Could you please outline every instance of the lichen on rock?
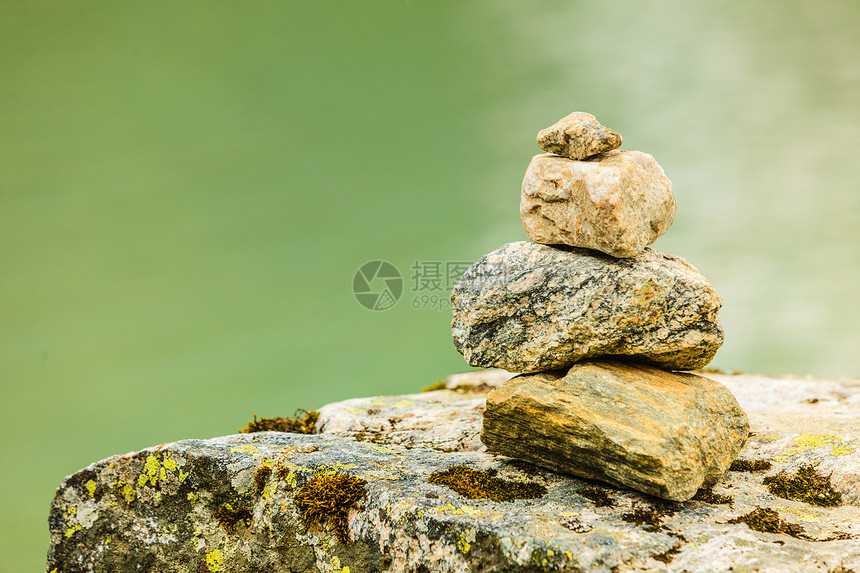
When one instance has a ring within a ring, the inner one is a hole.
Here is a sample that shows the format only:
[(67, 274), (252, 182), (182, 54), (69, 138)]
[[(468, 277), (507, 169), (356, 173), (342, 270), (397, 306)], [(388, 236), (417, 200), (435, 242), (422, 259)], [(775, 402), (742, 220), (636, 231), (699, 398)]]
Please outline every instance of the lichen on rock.
[[(100, 461), (64, 479), (53, 501), (50, 516), (51, 544), (46, 572), (69, 573), (146, 570), (189, 573), (286, 571), (415, 572), (485, 572), (592, 571), (600, 573), (667, 570), (707, 573), (717, 570), (827, 571), (860, 570), (860, 502), (857, 485), (860, 466), (860, 382), (708, 374), (730, 388), (750, 417), (753, 433), (743, 449), (742, 460), (771, 460), (772, 469), (753, 472), (729, 471), (714, 489), (735, 498), (732, 505), (692, 500), (655, 513), (660, 504), (647, 495), (527, 466), (505, 457), (472, 450), (459, 452), (449, 434), (443, 434), (443, 449), (414, 444), (432, 444), (432, 428), (420, 439), (421, 425), (412, 426), (409, 443), (380, 444), (333, 433), (305, 435), (280, 432), (264, 432), (176, 442)], [(443, 390), (407, 396), (374, 397), (332, 405), (331, 412), (347, 412), (343, 404), (360, 407), (362, 423), (386, 428), (390, 417), (427, 408), (438, 399), (451, 433), (459, 420), (461, 431), (476, 436), (480, 430), (481, 395)], [(346, 474), (365, 481), (366, 499), (347, 512), (348, 543), (342, 543), (327, 518), (307, 529), (294, 499), (298, 491), (316, 476)], [(432, 474), (460, 464), (506, 481), (533, 481), (547, 488), (545, 496), (507, 501), (465, 498), (450, 488), (428, 482)], [(769, 475), (794, 475), (803, 464), (814, 464), (817, 472), (830, 477), (831, 487), (842, 495), (843, 505), (828, 508), (773, 496), (762, 481)], [(773, 509), (781, 521), (801, 529), (799, 535), (758, 531), (732, 519), (752, 513), (757, 507)], [(225, 527), (215, 515), (228, 504), (240, 513), (232, 527)], [(625, 514), (652, 522), (632, 523), (621, 518)]]

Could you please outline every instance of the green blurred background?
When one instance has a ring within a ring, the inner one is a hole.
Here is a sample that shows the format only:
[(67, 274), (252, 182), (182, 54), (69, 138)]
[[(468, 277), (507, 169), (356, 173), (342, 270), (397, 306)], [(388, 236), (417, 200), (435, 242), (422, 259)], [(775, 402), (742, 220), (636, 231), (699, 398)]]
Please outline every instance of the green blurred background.
[[(450, 310), (429, 308), (448, 293), (415, 291), (410, 270), (416, 261), (473, 261), (504, 243), (525, 238), (518, 215), (519, 188), (538, 130), (574, 110), (589, 111), (624, 136), (624, 147), (654, 154), (674, 183), (680, 211), (674, 225), (654, 247), (685, 257), (700, 269), (723, 297), (726, 340), (713, 365), (762, 373), (851, 377), (860, 375), (858, 283), (860, 263), (860, 3), (787, 1), (694, 3), (461, 1), (217, 3), (6, 2), (0, 4), (0, 359), (2, 433), (0, 571), (33, 571), (44, 567), (49, 503), (63, 476), (104, 457), (168, 441), (233, 433), (253, 413), (272, 416), (360, 395), (410, 392), (467, 367), (449, 340)], [(387, 259), (405, 275), (404, 297), (390, 310), (374, 313), (358, 305), (351, 291), (353, 275), (362, 262)]]

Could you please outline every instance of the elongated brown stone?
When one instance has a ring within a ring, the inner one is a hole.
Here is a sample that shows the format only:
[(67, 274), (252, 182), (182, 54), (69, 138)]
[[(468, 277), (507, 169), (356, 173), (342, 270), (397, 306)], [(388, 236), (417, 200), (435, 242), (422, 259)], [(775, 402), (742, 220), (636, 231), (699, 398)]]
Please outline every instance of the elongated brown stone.
[(590, 361), (575, 365), (568, 370), (518, 376), (502, 384), (488, 394), (481, 438), (489, 451), (524, 460), (548, 469), (624, 486), (662, 498), (678, 501), (689, 500), (699, 488), (714, 485), (735, 459), (748, 435), (749, 420), (729, 390), (715, 381), (691, 374), (667, 372), (653, 367), (606, 361)]

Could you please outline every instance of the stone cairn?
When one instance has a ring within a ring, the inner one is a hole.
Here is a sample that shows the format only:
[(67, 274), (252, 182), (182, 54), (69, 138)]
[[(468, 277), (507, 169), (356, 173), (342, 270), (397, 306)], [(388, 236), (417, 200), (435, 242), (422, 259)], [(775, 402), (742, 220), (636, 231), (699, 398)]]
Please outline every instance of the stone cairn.
[(481, 439), (491, 452), (521, 459), (548, 469), (624, 486), (666, 499), (684, 501), (717, 482), (740, 451), (748, 435), (749, 420), (727, 388), (707, 378), (677, 371), (702, 368), (710, 362), (724, 339), (718, 315), (722, 302), (706, 279), (684, 259), (647, 248), (672, 225), (677, 210), (671, 182), (650, 154), (619, 149), (622, 137), (601, 125), (591, 114), (576, 112), (538, 133), (537, 144), (545, 153), (533, 157), (522, 183), (521, 218), (530, 242), (509, 243), (486, 255), (466, 271), (451, 293), (454, 345), (471, 366), (499, 368), (521, 373), (488, 394)]

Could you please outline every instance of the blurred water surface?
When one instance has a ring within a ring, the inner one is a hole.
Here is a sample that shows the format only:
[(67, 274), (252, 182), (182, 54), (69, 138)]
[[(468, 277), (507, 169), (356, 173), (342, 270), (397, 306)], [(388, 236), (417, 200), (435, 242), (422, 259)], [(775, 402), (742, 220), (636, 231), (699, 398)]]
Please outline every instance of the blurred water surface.
[[(725, 301), (722, 315), (727, 338), (713, 365), (770, 374), (860, 376), (857, 288), (860, 271), (860, 5), (854, 2), (612, 3), (411, 0), (406, 2), (144, 3), (5, 2), (0, 8), (0, 369), (3, 443), (0, 566), (3, 571), (37, 570), (45, 563), (48, 506), (61, 477), (106, 456), (181, 438), (219, 436), (241, 427), (252, 412), (277, 416), (354, 396), (413, 391), (466, 366), (449, 341), (450, 311), (428, 308), (446, 292), (417, 290), (411, 279), (414, 262), (471, 261), (506, 242), (524, 239), (517, 208), (520, 183), (538, 130), (573, 110), (587, 110), (624, 136), (624, 147), (652, 153), (673, 180), (680, 210), (674, 225), (655, 247), (687, 258), (709, 278)], [(404, 297), (388, 311), (369, 312), (352, 298), (352, 275), (363, 262), (388, 259), (404, 274)]]

